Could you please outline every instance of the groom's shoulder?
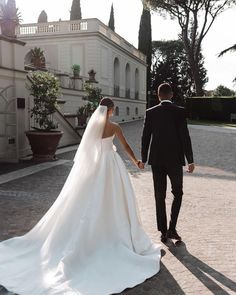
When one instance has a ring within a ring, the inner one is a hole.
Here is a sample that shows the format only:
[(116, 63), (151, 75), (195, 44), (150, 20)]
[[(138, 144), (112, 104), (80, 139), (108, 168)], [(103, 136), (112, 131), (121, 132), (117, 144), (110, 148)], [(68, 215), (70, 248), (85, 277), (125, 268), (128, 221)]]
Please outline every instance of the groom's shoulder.
[(146, 113), (150, 113), (155, 112), (158, 108), (159, 110), (160, 104), (159, 104), (157, 105), (156, 105), (152, 107), (147, 109), (146, 112)]

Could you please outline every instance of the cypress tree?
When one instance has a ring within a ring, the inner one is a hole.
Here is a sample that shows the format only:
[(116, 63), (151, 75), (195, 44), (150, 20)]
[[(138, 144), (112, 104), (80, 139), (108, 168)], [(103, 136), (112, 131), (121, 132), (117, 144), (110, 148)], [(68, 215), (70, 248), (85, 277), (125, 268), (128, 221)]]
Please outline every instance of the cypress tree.
[(48, 22), (48, 17), (46, 12), (45, 11), (44, 9), (40, 14), (38, 18), (38, 23), (43, 23)]
[(70, 20), (80, 20), (82, 19), (82, 15), (81, 10), (80, 0), (73, 0), (70, 13)]
[(146, 55), (147, 59), (146, 58), (147, 68), (146, 84), (147, 86), (147, 98), (146, 96), (147, 104), (147, 108), (149, 105), (149, 94), (151, 90), (151, 74), (152, 54), (152, 41), (151, 20), (151, 15), (150, 10), (149, 10), (145, 7), (143, 7), (143, 9), (140, 22), (138, 42), (138, 48), (142, 53)]
[(109, 20), (108, 27), (112, 29), (111, 30), (115, 31), (114, 18), (114, 13), (113, 2), (112, 4), (110, 14), (110, 19)]

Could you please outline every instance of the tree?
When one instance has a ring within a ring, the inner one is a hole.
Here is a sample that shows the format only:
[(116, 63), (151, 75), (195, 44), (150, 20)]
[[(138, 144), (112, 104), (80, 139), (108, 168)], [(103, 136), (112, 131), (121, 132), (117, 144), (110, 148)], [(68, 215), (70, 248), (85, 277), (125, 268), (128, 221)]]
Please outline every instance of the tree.
[(73, 0), (70, 13), (70, 20), (78, 20), (82, 19), (82, 15), (81, 11), (80, 0)]
[[(235, 51), (236, 53), (236, 44), (234, 44), (234, 45), (226, 49), (221, 52), (220, 53), (218, 56), (219, 57), (221, 57), (226, 53), (230, 51)], [(233, 81), (234, 82), (236, 82), (236, 76)]]
[(190, 66), (195, 85), (196, 93), (199, 96), (203, 95), (203, 90), (201, 86), (201, 82), (199, 68), (199, 62), (202, 42), (209, 30), (219, 14), (223, 12), (227, 8), (232, 6), (236, 4), (236, 0), (165, 0), (143, 0), (144, 3), (150, 5), (151, 8), (163, 14), (169, 14), (172, 18), (176, 18), (178, 22), (181, 29), (181, 38), (183, 42), (186, 53)]
[(149, 105), (149, 94), (151, 90), (151, 74), (152, 54), (152, 41), (151, 20), (151, 16), (149, 8), (148, 10), (144, 5), (140, 21), (139, 33), (138, 40), (138, 48), (142, 53), (146, 55), (147, 59), (146, 60), (147, 66), (146, 85), (147, 89), (146, 87), (147, 99), (146, 97), (147, 103), (147, 108)]
[(113, 2), (112, 4), (110, 13), (110, 17), (109, 21), (108, 26), (111, 30), (115, 31), (114, 18), (114, 13)]
[[(194, 90), (194, 82), (189, 64), (186, 55), (183, 42), (180, 40), (171, 40), (169, 41), (153, 41), (153, 59), (151, 75), (151, 93), (155, 93), (159, 85), (164, 82), (167, 82), (171, 84), (173, 89), (175, 102), (179, 104), (183, 104), (184, 98), (190, 96), (195, 95)], [(200, 77), (202, 88), (208, 80), (206, 74), (206, 70), (203, 65), (204, 63), (204, 57), (200, 54), (199, 68), (200, 73)], [(156, 103), (156, 93), (153, 98), (154, 103)]]
[(42, 10), (38, 18), (38, 23), (44, 23), (48, 22), (48, 17), (46, 12), (44, 11), (46, 10)]
[(235, 92), (227, 87), (223, 86), (224, 85), (219, 85), (214, 91), (213, 95), (216, 96), (234, 96), (235, 94)]

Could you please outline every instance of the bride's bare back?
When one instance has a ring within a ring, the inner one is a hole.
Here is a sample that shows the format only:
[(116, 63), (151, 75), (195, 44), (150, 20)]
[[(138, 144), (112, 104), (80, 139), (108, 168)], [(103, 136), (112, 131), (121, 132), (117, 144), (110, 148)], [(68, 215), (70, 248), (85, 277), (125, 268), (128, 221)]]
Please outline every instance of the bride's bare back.
[(107, 113), (107, 119), (106, 121), (102, 138), (107, 138), (111, 137), (115, 135), (118, 139), (122, 145), (129, 156), (135, 164), (136, 165), (141, 169), (145, 168), (144, 167), (144, 164), (136, 158), (133, 151), (127, 141), (125, 137), (119, 124), (110, 121), (110, 116), (112, 116), (114, 109), (114, 105), (113, 101), (109, 98), (105, 97), (101, 100), (100, 105), (106, 106), (108, 110)]
[(116, 131), (115, 132), (116, 128), (116, 127), (118, 124), (111, 122), (108, 118), (105, 126), (102, 138), (105, 138), (110, 137), (114, 135), (115, 135)]

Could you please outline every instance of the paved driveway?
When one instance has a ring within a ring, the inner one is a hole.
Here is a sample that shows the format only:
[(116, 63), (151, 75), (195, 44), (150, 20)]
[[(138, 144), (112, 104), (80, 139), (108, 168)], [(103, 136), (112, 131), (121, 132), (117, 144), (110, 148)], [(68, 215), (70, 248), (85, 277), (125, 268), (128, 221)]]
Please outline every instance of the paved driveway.
[[(190, 130), (197, 167), (195, 173), (191, 175), (185, 173), (184, 186), (184, 197), (178, 224), (178, 230), (182, 237), (184, 242), (178, 246), (170, 242), (167, 246), (163, 245), (161, 269), (160, 273), (135, 288), (124, 291), (122, 295), (172, 295), (193, 294), (200, 295), (215, 294), (219, 295), (236, 294), (236, 232), (235, 228), (236, 220), (236, 129), (217, 127), (190, 126)], [(71, 168), (74, 150), (60, 155), (61, 161), (58, 166), (50, 166), (46, 169), (34, 173), (33, 168), (30, 175), (6, 182), (6, 178), (0, 186), (0, 240), (25, 233), (36, 223), (47, 210), (56, 198)], [(117, 144), (118, 150), (125, 162), (130, 173), (139, 204), (142, 220), (145, 228), (154, 241), (159, 242), (159, 234), (156, 230), (152, 178), (149, 167), (144, 171), (139, 171), (133, 166)], [(140, 154), (140, 139), (142, 128), (142, 122), (138, 121), (123, 125), (124, 132), (136, 153)], [(167, 199), (167, 205), (169, 210), (172, 197), (169, 189)], [(2, 288), (1, 295), (7, 294)]]

